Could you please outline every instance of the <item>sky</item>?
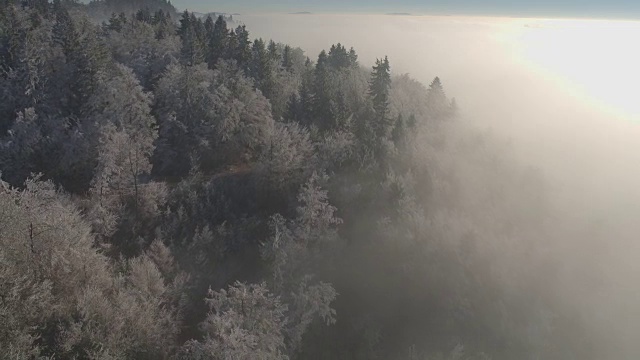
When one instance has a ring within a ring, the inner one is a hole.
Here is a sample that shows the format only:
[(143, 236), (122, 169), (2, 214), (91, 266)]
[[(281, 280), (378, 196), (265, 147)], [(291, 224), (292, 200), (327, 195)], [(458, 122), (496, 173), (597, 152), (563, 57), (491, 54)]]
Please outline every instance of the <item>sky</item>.
[(619, 18), (640, 19), (640, 1), (636, 0), (489, 0), (482, 1), (472, 0), (399, 0), (392, 1), (372, 0), (281, 0), (275, 1), (253, 0), (173, 0), (174, 5), (181, 10), (186, 9), (206, 12), (213, 11), (244, 14), (296, 12), (333, 13), (351, 12), (362, 13), (395, 13), (467, 15), (491, 15), (525, 17), (566, 17)]

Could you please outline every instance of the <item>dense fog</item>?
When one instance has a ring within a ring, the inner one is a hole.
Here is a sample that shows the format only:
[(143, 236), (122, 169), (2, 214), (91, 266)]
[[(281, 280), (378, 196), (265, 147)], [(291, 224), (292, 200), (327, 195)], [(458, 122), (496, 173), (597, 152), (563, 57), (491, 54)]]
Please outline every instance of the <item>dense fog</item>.
[(634, 85), (640, 82), (640, 53), (630, 43), (640, 38), (640, 24), (632, 22), (444, 16), (229, 14), (179, 12), (166, 0), (33, 1), (0, 1), (0, 257), (0, 359), (68, 358), (87, 359), (396, 359), (401, 360), (578, 359), (637, 359), (640, 355), (640, 241), (640, 108)]
[[(489, 131), (497, 141), (509, 142), (504, 149), (520, 164), (541, 170), (546, 183), (545, 194), (555, 207), (554, 244), (548, 250), (564, 263), (556, 287), (549, 286), (540, 290), (561, 293), (568, 306), (581, 308), (590, 326), (607, 349), (608, 357), (636, 358), (640, 349), (632, 334), (639, 332), (640, 300), (640, 244), (638, 237), (640, 226), (640, 103), (633, 84), (640, 82), (640, 73), (635, 65), (640, 59), (640, 51), (627, 41), (640, 37), (640, 23), (623, 21), (613, 22), (598, 20), (560, 20), (441, 16), (337, 15), (286, 15), (270, 14), (238, 17), (259, 35), (299, 46), (314, 53), (337, 41), (356, 47), (362, 59), (372, 59), (388, 53), (393, 63), (393, 73), (407, 73), (425, 84), (436, 75), (445, 82), (448, 95), (456, 98), (460, 107), (460, 120), (468, 127)], [(473, 176), (466, 181), (478, 181)]]

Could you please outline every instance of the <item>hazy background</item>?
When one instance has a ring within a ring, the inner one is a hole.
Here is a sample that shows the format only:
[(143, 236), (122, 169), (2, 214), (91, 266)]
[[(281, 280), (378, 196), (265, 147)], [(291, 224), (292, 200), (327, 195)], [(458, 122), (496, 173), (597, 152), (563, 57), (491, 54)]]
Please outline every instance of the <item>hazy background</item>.
[(255, 35), (302, 47), (313, 61), (321, 50), (337, 42), (356, 49), (362, 65), (371, 66), (377, 57), (389, 56), (393, 74), (407, 73), (427, 85), (436, 75), (441, 78), (448, 95), (456, 98), (461, 109), (461, 121), (482, 129), (487, 129), (510, 142), (513, 155), (523, 163), (542, 170), (549, 184), (549, 196), (564, 218), (558, 220), (564, 227), (556, 235), (561, 239), (555, 251), (566, 259), (564, 288), (555, 290), (564, 292), (568, 305), (581, 308), (609, 348), (606, 353), (629, 359), (640, 353), (635, 336), (639, 331), (640, 307), (640, 188), (640, 92), (637, 87), (640, 82), (640, 47), (634, 46), (640, 38), (640, 23), (634, 22), (594, 20), (558, 20), (441, 16), (332, 15), (269, 15), (237, 16)]
[(179, 8), (187, 8), (191, 11), (211, 11), (213, 6), (215, 11), (231, 13), (255, 14), (269, 12), (282, 12), (289, 13), (302, 11), (320, 13), (401, 13), (449, 15), (453, 14), (502, 16), (577, 17), (636, 18), (640, 17), (640, 4), (633, 0), (563, 0), (559, 1), (537, 0), (486, 0), (481, 2), (466, 0), (398, 0), (394, 1), (380, 0), (286, 0), (273, 1), (253, 0), (173, 0), (174, 5)]
[[(624, 183), (627, 190), (633, 190), (633, 164), (637, 164), (640, 132), (640, 103), (636, 86), (640, 81), (640, 51), (630, 44), (640, 38), (640, 23), (573, 20), (508, 19), (504, 18), (349, 15), (259, 15), (239, 17), (256, 35), (302, 47), (313, 61), (319, 52), (338, 42), (355, 47), (362, 65), (371, 66), (377, 57), (389, 56), (394, 74), (408, 73), (426, 85), (437, 75), (441, 78), (449, 96), (457, 98), (464, 120), (482, 127), (488, 127), (513, 140), (514, 150), (539, 166), (550, 169), (561, 181), (563, 171), (572, 178), (581, 173), (584, 181), (605, 185), (609, 196), (615, 183)], [(571, 178), (572, 187), (579, 185)]]

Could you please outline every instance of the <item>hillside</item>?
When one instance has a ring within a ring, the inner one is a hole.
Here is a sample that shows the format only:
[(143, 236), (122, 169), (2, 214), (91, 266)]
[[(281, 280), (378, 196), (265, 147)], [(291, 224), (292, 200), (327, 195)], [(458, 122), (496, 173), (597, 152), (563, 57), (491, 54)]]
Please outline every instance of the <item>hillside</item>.
[(123, 13), (128, 16), (134, 14), (139, 10), (146, 9), (153, 13), (159, 10), (171, 15), (174, 19), (177, 18), (178, 12), (176, 8), (172, 5), (170, 0), (92, 0), (87, 3), (86, 9), (87, 13), (93, 18), (101, 22), (109, 19), (113, 13), (118, 14)]
[(245, 26), (230, 26), (224, 16), (205, 18), (186, 11), (177, 17), (170, 2), (103, 0), (87, 5), (91, 12), (108, 16), (100, 26), (57, 1), (52, 4), (0, 2), (0, 253), (0, 359), (339, 359), (599, 359), (580, 317), (551, 293), (540, 291), (539, 273), (550, 284), (562, 262), (545, 251), (555, 239), (547, 233), (555, 213), (546, 200), (544, 179), (535, 171), (513, 162), (501, 141), (460, 121), (456, 103), (445, 92), (446, 81), (436, 77), (427, 85), (393, 71), (393, 54), (376, 58), (372, 67), (362, 67), (356, 49), (337, 43), (316, 55), (275, 41), (253, 38)]

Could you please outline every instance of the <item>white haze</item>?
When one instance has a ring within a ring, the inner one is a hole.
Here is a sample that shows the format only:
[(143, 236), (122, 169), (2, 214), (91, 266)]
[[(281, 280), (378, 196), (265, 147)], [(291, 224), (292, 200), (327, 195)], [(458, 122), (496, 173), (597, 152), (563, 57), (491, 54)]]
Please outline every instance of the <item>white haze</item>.
[[(462, 111), (462, 121), (481, 128), (489, 128), (498, 135), (510, 139), (515, 156), (524, 164), (536, 167), (543, 171), (551, 187), (550, 194), (563, 217), (559, 220), (571, 229), (556, 248), (566, 260), (566, 287), (560, 290), (568, 303), (580, 308), (602, 340), (603, 351), (612, 358), (629, 359), (640, 358), (640, 344), (636, 341), (640, 330), (640, 92), (640, 23), (622, 22), (484, 18), (357, 15), (258, 15), (239, 17), (255, 35), (302, 47), (314, 61), (320, 51), (337, 42), (356, 49), (362, 65), (371, 66), (376, 57), (389, 56), (394, 74), (408, 73), (427, 85), (436, 75), (441, 78), (449, 96), (455, 97)], [(576, 280), (599, 273), (604, 274), (598, 286)], [(602, 229), (600, 234), (591, 233), (595, 228)]]

